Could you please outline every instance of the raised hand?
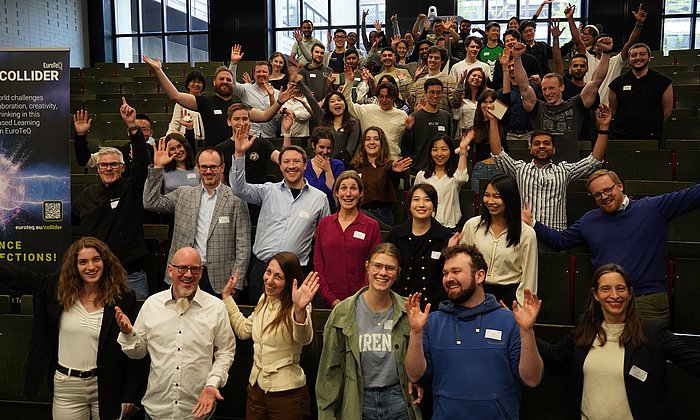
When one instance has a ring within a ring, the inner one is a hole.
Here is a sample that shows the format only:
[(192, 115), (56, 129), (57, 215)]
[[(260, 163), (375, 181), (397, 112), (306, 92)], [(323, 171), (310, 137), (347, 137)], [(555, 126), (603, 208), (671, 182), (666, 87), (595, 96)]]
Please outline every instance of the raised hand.
[(401, 36), (398, 34), (394, 34), (392, 37), (391, 44), (391, 48), (395, 50), (398, 43), (398, 42), (402, 40)]
[(513, 305), (512, 307), (515, 320), (522, 331), (531, 331), (535, 323), (541, 308), (542, 302), (528, 287), (524, 289), (523, 305), (519, 305), (516, 300), (513, 301)]
[(192, 410), (193, 415), (195, 419), (202, 418), (206, 418), (215, 409), (217, 400), (221, 401), (224, 399), (221, 395), (218, 389), (212, 386), (205, 386), (200, 393), (197, 403)]
[(129, 319), (122, 311), (118, 306), (115, 306), (115, 318), (121, 332), (125, 334), (131, 334), (133, 331), (133, 327)]
[(266, 82), (264, 86), (265, 89), (268, 94), (268, 95), (273, 96), (275, 92), (275, 90), (273, 86), (268, 82)]
[(124, 97), (122, 97), (122, 104), (120, 107), (120, 113), (122, 120), (126, 123), (127, 127), (132, 127), (136, 125), (136, 110), (129, 105)]
[(429, 30), (431, 25), (431, 23), (429, 19), (425, 18), (423, 20), (423, 25), (425, 30)]
[(514, 45), (512, 49), (512, 53), (514, 57), (520, 57), (524, 54), (526, 50), (526, 46), (523, 43), (519, 42)]
[(373, 79), (373, 77), (371, 73), (367, 68), (363, 68), (362, 71), (361, 77), (364, 81), (368, 82), (371, 79)]
[(540, 76), (537, 74), (533, 74), (527, 79), (530, 81), (538, 85), (538, 86), (541, 85), (542, 81)]
[(392, 171), (399, 173), (405, 172), (405, 171), (409, 169), (412, 164), (412, 160), (409, 156), (405, 158), (400, 158), (393, 161), (392, 162)]
[(375, 20), (374, 25), (375, 30), (378, 32), (382, 32), (382, 26), (381, 21), (377, 20)]
[(298, 91), (296, 87), (288, 87), (285, 89), (283, 85), (279, 91), (278, 98), (278, 102), (283, 103), (287, 102), (290, 99), (294, 96), (297, 95)]
[(526, 201), (524, 206), (521, 210), (521, 221), (529, 225), (529, 226), (533, 226), (534, 224), (534, 219), (531, 208), (530, 204)]
[(87, 134), (91, 126), (92, 120), (91, 118), (88, 118), (88, 114), (87, 110), (78, 110), (73, 116), (73, 120), (76, 134), (81, 136)]
[(291, 128), (295, 118), (294, 112), (293, 111), (289, 109), (285, 109), (285, 112), (283, 113), (282, 122), (282, 132), (285, 133), (290, 133)]
[(504, 48), (501, 54), (498, 59), (502, 67), (503, 70), (507, 72), (508, 66), (512, 52), (512, 48), (510, 47), (504, 47)]
[(157, 70), (161, 69), (161, 63), (160, 58), (153, 59), (147, 55), (144, 54), (142, 57), (143, 61), (150, 66), (153, 70)]
[(448, 31), (451, 29), (455, 22), (455, 18), (452, 16), (445, 18), (444, 25), (445, 29)]
[(292, 32), (295, 39), (297, 43), (298, 43), (302, 42), (303, 36), (300, 30), (298, 29), (294, 29)]
[(175, 155), (169, 155), (166, 144), (165, 137), (163, 137), (158, 140), (157, 144), (153, 144), (154, 155), (153, 158), (154, 168), (162, 168), (172, 161)]
[(473, 141), (474, 135), (474, 131), (469, 129), (466, 133), (462, 134), (459, 145), (459, 152), (466, 152), (469, 150), (469, 146), (472, 141)]
[(458, 85), (464, 85), (467, 79), (469, 71), (469, 69), (465, 70), (464, 70), (461, 75), (460, 78)]
[(297, 287), (297, 279), (294, 279), (292, 285), (292, 300), (296, 309), (302, 310), (306, 308), (308, 304), (312, 302), (315, 295), (319, 288), (318, 276), (317, 272), (310, 272), (301, 285), (302, 286)]
[(564, 30), (560, 28), (560, 24), (558, 19), (553, 19), (550, 24), (550, 31), (552, 35), (553, 38), (559, 38), (561, 35), (563, 31)]
[(327, 83), (329, 87), (335, 86), (334, 85), (337, 79), (336, 77), (336, 73), (330, 73), (328, 77), (327, 78)]
[(427, 68), (426, 64), (421, 66), (418, 66), (415, 71), (413, 80), (415, 80), (419, 79), (420, 76)]
[(640, 3), (639, 7), (637, 12), (633, 11), (632, 12), (637, 22), (638, 23), (643, 24), (647, 18), (647, 14), (643, 7), (643, 3)]
[(369, 13), (369, 9), (367, 9), (362, 11), (362, 21), (365, 22), (367, 17)]
[(448, 241), (447, 248), (452, 247), (457, 245), (461, 243), (464, 233), (460, 231), (459, 232), (455, 232), (450, 238)]
[(406, 118), (405, 123), (405, 128), (409, 130), (412, 129), (415, 123), (415, 117), (412, 115), (410, 115)]
[(598, 39), (596, 45), (598, 49), (601, 53), (608, 53), (612, 52), (613, 45), (613, 41), (611, 37), (603, 37)]
[(192, 118), (188, 110), (182, 107), (181, 112), (181, 116), (179, 120), (178, 119), (178, 124), (185, 126), (186, 130), (189, 130), (193, 129), (194, 124), (192, 120)]
[(312, 161), (312, 162), (316, 167), (327, 174), (331, 172), (330, 163), (330, 158), (327, 158), (319, 155), (315, 155)]
[(567, 19), (567, 20), (572, 19), (575, 11), (575, 5), (569, 4), (568, 4), (566, 8), (564, 10), (564, 14)]
[(422, 332), (427, 322), (431, 304), (427, 304), (422, 312), (420, 308), (420, 302), (422, 295), (420, 292), (415, 294), (410, 294), (405, 303), (405, 307), (411, 330), (417, 332)]
[(229, 280), (221, 291), (222, 299), (225, 299), (230, 296), (235, 296), (235, 285), (237, 284), (239, 275), (239, 271), (238, 270), (233, 274), (235, 275), (230, 276)]
[(238, 63), (243, 57), (244, 53), (242, 52), (242, 48), (240, 44), (236, 44), (231, 48), (230, 61), (232, 65), (234, 65)]
[[(345, 64), (344, 67), (344, 79), (346, 83), (351, 82), (353, 81), (354, 77), (354, 73), (351, 67), (347, 64)], [(363, 73), (363, 77), (364, 79), (364, 75)]]
[(596, 121), (599, 130), (605, 130), (609, 127), (611, 120), (611, 112), (609, 107), (605, 104), (600, 104), (595, 113)]
[(397, 14), (395, 14), (391, 16), (390, 19), (391, 22), (396, 22), (398, 18), (397, 19)]
[(424, 108), (425, 108), (427, 101), (425, 97), (422, 97), (420, 100), (416, 101), (414, 108), (414, 112), (417, 111), (421, 110)]
[(235, 149), (236, 155), (240, 156), (244, 155), (247, 150), (251, 147), (255, 140), (256, 140), (257, 136), (253, 136), (252, 138), (248, 138), (250, 129), (250, 122), (245, 122), (239, 127), (234, 128), (234, 133), (233, 140), (234, 138)]
[(244, 72), (241, 76), (242, 80), (247, 84), (251, 84), (253, 83), (253, 79), (252, 78), (248, 72)]

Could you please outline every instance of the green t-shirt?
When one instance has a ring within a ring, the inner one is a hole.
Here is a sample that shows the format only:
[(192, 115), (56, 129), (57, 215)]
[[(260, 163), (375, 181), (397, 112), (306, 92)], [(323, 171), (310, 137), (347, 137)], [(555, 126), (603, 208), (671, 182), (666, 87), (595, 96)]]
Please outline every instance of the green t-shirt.
[(503, 46), (498, 45), (494, 48), (484, 47), (480, 52), (478, 58), (481, 61), (486, 63), (490, 66), (491, 74), (494, 74), (495, 65), (503, 51)]

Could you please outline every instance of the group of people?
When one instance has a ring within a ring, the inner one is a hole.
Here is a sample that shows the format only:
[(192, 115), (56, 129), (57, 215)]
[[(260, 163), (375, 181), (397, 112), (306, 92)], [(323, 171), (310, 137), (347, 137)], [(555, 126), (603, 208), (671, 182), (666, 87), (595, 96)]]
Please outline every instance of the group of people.
[[(146, 56), (168, 98), (178, 103), (166, 137), (154, 140), (149, 119), (123, 100), (120, 112), (131, 140), (126, 147), (88, 151), (89, 114), (80, 110), (74, 117), (78, 163), (96, 167), (100, 182), (85, 189), (71, 207), (86, 236), (67, 249), (60, 272), (46, 276), (0, 267), (0, 279), (35, 295), (34, 343), (26, 390), (34, 395), (47, 373), (54, 392), (54, 418), (116, 418), (142, 403), (148, 418), (206, 418), (212, 413), (226, 383), (235, 352), (235, 339), (253, 339), (254, 357), (247, 390), (247, 418), (308, 418), (311, 414), (310, 389), (299, 363), (302, 347), (313, 340), (312, 307), (333, 309), (326, 323), (315, 391), (319, 418), (415, 419), (431, 413), (436, 418), (518, 418), (521, 385), (538, 386), (546, 363), (575, 361), (580, 416), (595, 418), (665, 418), (671, 414), (664, 364), (666, 358), (700, 376), (700, 355), (651, 318), (669, 319), (664, 261), (669, 220), (700, 207), (700, 187), (630, 201), (616, 172), (601, 168), (609, 136), (657, 139), (668, 113), (669, 82), (649, 68), (649, 47), (636, 42), (647, 15), (641, 6), (633, 13), (637, 24), (622, 52), (611, 58), (613, 42), (596, 26), (576, 27), (571, 6), (564, 11), (573, 37), (568, 74), (563, 71), (559, 23), (549, 24), (554, 46), (534, 41), (535, 21), (509, 23), (501, 43), (498, 22), (477, 30), (466, 20), (417, 18), (413, 30), (402, 37), (392, 16), (393, 38), (384, 33), (380, 23), (365, 42), (366, 55), (357, 48), (357, 35), (338, 28), (333, 35), (334, 50), (313, 38), (313, 22), (303, 21), (290, 56), (277, 52), (237, 80), (237, 67), (245, 53), (240, 45), (232, 46), (230, 66), (216, 69), (213, 94), (205, 94), (206, 77), (195, 71), (186, 78), (188, 93), (178, 92), (157, 60)], [(573, 333), (554, 345), (536, 339), (533, 327), (542, 302), (558, 298), (538, 289), (538, 240), (557, 250), (588, 244), (595, 272), (586, 309)], [(143, 222), (150, 217), (168, 221), (173, 231), (163, 288), (145, 279)], [(583, 176), (598, 207), (573, 223), (566, 220), (566, 185)], [(479, 216), (463, 218), (459, 194), (469, 180), (482, 201)], [(508, 142), (529, 140), (531, 162), (511, 158)], [(595, 140), (592, 153), (580, 160), (578, 139)], [(268, 183), (268, 163), (279, 167), (283, 180)], [(239, 303), (255, 306), (251, 316), (241, 314)], [(297, 137), (307, 138), (311, 151), (294, 144)], [(280, 151), (273, 144), (279, 129), (284, 143)], [(617, 77), (629, 56), (630, 71)], [(549, 73), (549, 55), (555, 58), (555, 73)], [(147, 299), (136, 316), (136, 298)], [(406, 222), (395, 224), (395, 216), (405, 212)], [(150, 369), (137, 362), (149, 355)]]

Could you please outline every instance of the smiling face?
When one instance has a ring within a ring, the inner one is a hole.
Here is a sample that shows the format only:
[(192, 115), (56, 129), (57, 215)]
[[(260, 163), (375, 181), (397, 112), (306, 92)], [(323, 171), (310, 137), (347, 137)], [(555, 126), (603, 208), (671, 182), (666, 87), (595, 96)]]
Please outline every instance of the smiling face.
[(471, 22), (466, 20), (462, 20), (460, 23), (460, 32), (465, 33), (470, 33), (471, 31)]
[(597, 288), (592, 291), (594, 299), (600, 303), (604, 318), (607, 323), (621, 323), (625, 322), (627, 307), (632, 297), (631, 291), (628, 287), (623, 276), (617, 272), (609, 272), (601, 276), (598, 280)]
[(189, 83), (187, 87), (189, 93), (196, 96), (202, 93), (203, 87), (204, 86), (202, 81), (196, 78), (193, 78)]
[(301, 27), (301, 31), (304, 38), (311, 38), (312, 33), (313, 29), (312, 24), (308, 22), (304, 22)]
[(483, 71), (481, 71), (477, 69), (477, 70), (472, 71), (468, 76), (468, 82), (471, 87), (479, 88), (483, 83), (484, 81), (484, 75)]
[(450, 148), (448, 144), (444, 140), (440, 139), (435, 142), (431, 150), (431, 158), (435, 164), (436, 168), (444, 168), (449, 160), (450, 154)]
[(586, 47), (590, 47), (593, 43), (596, 36), (594, 32), (590, 28), (586, 28), (582, 31), (581, 35), (581, 39)]
[(335, 116), (340, 116), (344, 114), (346, 109), (346, 105), (345, 102), (341, 96), (337, 94), (332, 94), (329, 99), (329, 104), (328, 104), (330, 112)]
[(346, 178), (341, 181), (335, 193), (340, 208), (347, 210), (354, 210), (359, 208), (359, 201), (362, 196), (362, 193), (356, 180), (351, 178)]
[(345, 56), (345, 63), (354, 71), (356, 70), (358, 65), (359, 59), (358, 55), (354, 53)]
[(227, 122), (228, 124), (233, 130), (240, 129), (245, 125), (250, 123), (249, 112), (244, 109), (238, 109), (232, 113), (230, 117)]
[(224, 170), (224, 163), (222, 162), (219, 154), (212, 150), (207, 150), (200, 153), (198, 158), (197, 167), (199, 171), (201, 183), (206, 189), (212, 189), (219, 186)]
[(478, 43), (474, 41), (472, 41), (466, 46), (467, 56), (473, 59), (476, 59), (480, 49), (480, 47)]
[(284, 273), (279, 263), (273, 258), (269, 262), (263, 276), (264, 287), (264, 291), (267, 298), (276, 299), (280, 298), (284, 290), (286, 283)]
[(352, 32), (347, 35), (347, 46), (348, 48), (353, 47), (356, 45), (357, 41), (357, 35), (353, 32)]
[(215, 77), (214, 84), (214, 89), (215, 93), (224, 98), (230, 98), (233, 87), (233, 81), (231, 73), (227, 71), (222, 70), (217, 73)]
[(594, 198), (598, 207), (607, 213), (615, 213), (623, 202), (624, 200), (624, 192), (622, 183), (616, 183), (611, 179), (609, 175), (604, 175), (596, 178), (590, 182), (588, 187), (589, 191)]
[(555, 152), (555, 148), (551, 138), (546, 135), (542, 134), (540, 135), (536, 135), (532, 138), (531, 143), (531, 153), (534, 159), (541, 162), (547, 162), (551, 159)]
[(99, 177), (103, 184), (110, 185), (120, 179), (124, 170), (124, 164), (120, 162), (120, 158), (118, 154), (114, 153), (107, 153), (98, 156), (97, 168)]
[(281, 56), (276, 56), (270, 60), (270, 63), (273, 69), (273, 71), (277, 72), (281, 72), (284, 66), (285, 61), (284, 60)]
[(418, 188), (414, 190), (414, 191), (410, 199), (410, 211), (413, 220), (429, 220), (432, 216), (434, 212), (434, 204), (427, 194), (422, 189)]
[(494, 99), (490, 96), (486, 96), (480, 105), (482, 113), (484, 117), (484, 120), (487, 120), (486, 114), (487, 114), (489, 110), (493, 110), (494, 108)]
[(508, 22), (508, 28), (506, 29), (518, 29), (519, 25), (518, 21), (514, 18), (511, 18)]
[(280, 169), (283, 175), (285, 183), (291, 188), (301, 188), (304, 184), (303, 173), (305, 164), (303, 155), (298, 150), (285, 150), (283, 154), (279, 157), (280, 161)]
[(407, 47), (403, 42), (399, 42), (396, 46), (397, 54), (400, 57), (405, 57), (407, 52)]
[(533, 42), (534, 42), (535, 36), (535, 28), (531, 26), (526, 26), (528, 27), (524, 28), (522, 32), (521, 32), (523, 40), (523, 43), (529, 44)]
[(428, 50), (430, 47), (431, 46), (427, 43), (424, 43), (420, 45), (418, 50), (419, 52), (419, 57), (423, 60), (427, 60)]
[(434, 72), (439, 71), (442, 63), (442, 59), (441, 54), (437, 52), (433, 52), (428, 54), (427, 61), (428, 70), (434, 73)]
[(500, 27), (496, 26), (492, 26), (487, 32), (487, 36), (489, 40), (489, 41), (496, 42), (499, 40), (500, 36)]
[(254, 74), (254, 80), (259, 86), (263, 86), (269, 81), (270, 73), (268, 66), (265, 64), (260, 64), (255, 66), (253, 70)]
[(325, 49), (319, 46), (314, 46), (312, 50), (312, 59), (314, 63), (318, 65), (322, 64), (324, 56)]
[[(171, 262), (168, 266), (168, 275), (172, 282), (173, 295), (175, 299), (186, 298), (191, 300), (194, 296), (201, 278), (201, 259), (197, 251), (192, 248), (182, 248), (175, 253)], [(191, 271), (190, 267), (199, 268), (196, 274)], [(185, 270), (184, 274), (179, 274), (181, 269)]]
[(369, 288), (374, 291), (388, 293), (391, 287), (396, 280), (400, 271), (399, 264), (395, 258), (387, 254), (379, 253), (375, 253), (370, 260), (365, 263)]
[(570, 61), (569, 68), (569, 72), (574, 80), (582, 80), (588, 71), (588, 64), (587, 60), (582, 57), (575, 57)]
[[(459, 305), (466, 305), (469, 300), (477, 293), (477, 285), (483, 282), (485, 275), (484, 270), (479, 270), (475, 273), (472, 273), (472, 264), (471, 257), (464, 253), (460, 253), (449, 259), (445, 260), (443, 271), (443, 277), (442, 282), (447, 294), (448, 299), (452, 302)], [(477, 298), (481, 297), (484, 293), (478, 293)]]
[(379, 132), (372, 130), (368, 130), (365, 136), (364, 145), (365, 151), (368, 157), (377, 157), (381, 150), (381, 141)]
[(328, 159), (330, 158), (332, 154), (333, 144), (332, 140), (325, 138), (321, 138), (315, 143), (314, 150), (314, 154)]
[(633, 70), (638, 71), (643, 71), (648, 66), (649, 62), (649, 54), (646, 48), (642, 47), (630, 49), (629, 54), (629, 63)]
[(505, 204), (500, 194), (494, 187), (490, 182), (486, 188), (484, 193), (483, 200), (484, 205), (489, 212), (492, 217), (505, 217)]
[(172, 139), (167, 142), (166, 148), (168, 152), (169, 156), (174, 156), (174, 160), (177, 162), (183, 162), (187, 157), (187, 153), (183, 145), (179, 141)]
[(386, 50), (381, 53), (381, 61), (385, 68), (392, 68), (394, 65), (395, 57), (394, 59), (394, 54), (392, 51)]
[(437, 107), (441, 99), (443, 91), (441, 86), (437, 85), (429, 86), (425, 93), (427, 103), (432, 107)]
[(506, 34), (508, 35), (505, 35), (504, 43), (506, 47), (511, 48), (518, 42), (517, 38), (510, 34)]
[(564, 89), (564, 85), (559, 81), (557, 77), (544, 77), (541, 83), (541, 87), (543, 95), (547, 103), (551, 105), (559, 105), (562, 101), (562, 96)]
[(102, 257), (95, 248), (83, 248), (78, 252), (77, 259), (77, 269), (82, 281), (86, 284), (90, 284), (94, 285), (98, 283), (101, 278), (104, 271), (104, 265)]
[(377, 94), (377, 98), (379, 105), (381, 109), (386, 111), (391, 110), (394, 106), (394, 100), (397, 99), (393, 96), (389, 95), (387, 88), (381, 88)]

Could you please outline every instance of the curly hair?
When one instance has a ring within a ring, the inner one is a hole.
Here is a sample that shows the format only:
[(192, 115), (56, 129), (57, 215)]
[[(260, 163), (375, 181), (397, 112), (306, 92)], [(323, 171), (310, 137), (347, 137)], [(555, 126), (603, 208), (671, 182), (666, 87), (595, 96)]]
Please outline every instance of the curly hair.
[(100, 255), (103, 265), (103, 271), (98, 283), (98, 292), (95, 304), (103, 306), (115, 304), (117, 298), (129, 291), (126, 279), (127, 274), (118, 259), (104, 242), (93, 237), (83, 237), (71, 244), (64, 254), (60, 271), (57, 289), (57, 300), (63, 306), (65, 312), (74, 305), (78, 298), (80, 290), (83, 286), (83, 280), (78, 270), (78, 254), (83, 249), (92, 248)]
[[(167, 135), (165, 138), (166, 147), (170, 140), (173, 140), (177, 142), (182, 145), (186, 153), (186, 157), (184, 161), (185, 167), (188, 170), (194, 168), (195, 164), (195, 156), (191, 146), (184, 136), (181, 133), (174, 132)], [(164, 171), (167, 172), (175, 170), (177, 164), (174, 158), (169, 163), (164, 166)]]
[[(291, 321), (293, 308), (292, 293), (292, 289), (293, 279), (297, 281), (299, 287), (305, 278), (302, 271), (298, 257), (293, 252), (283, 251), (272, 256), (268, 262), (268, 266), (273, 259), (278, 263), (283, 273), (285, 282), (284, 287), (279, 297), (280, 303), (280, 309), (276, 317), (263, 329), (272, 331), (276, 330), (280, 326), (284, 325), (289, 333), (292, 334), (292, 323)], [(269, 300), (265, 293), (263, 298), (255, 307), (255, 313), (259, 313)]]
[(369, 164), (369, 160), (364, 145), (365, 140), (369, 131), (374, 131), (378, 133), (380, 141), (380, 148), (378, 156), (375, 163), (378, 166), (382, 165), (390, 161), (389, 146), (385, 133), (380, 127), (373, 126), (364, 130), (361, 139), (362, 143), (358, 145), (356, 149), (350, 165), (353, 169), (357, 169)]

